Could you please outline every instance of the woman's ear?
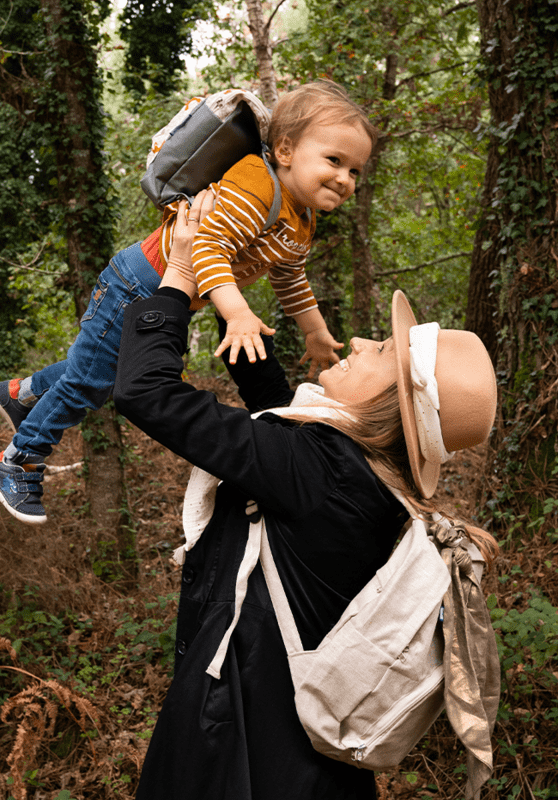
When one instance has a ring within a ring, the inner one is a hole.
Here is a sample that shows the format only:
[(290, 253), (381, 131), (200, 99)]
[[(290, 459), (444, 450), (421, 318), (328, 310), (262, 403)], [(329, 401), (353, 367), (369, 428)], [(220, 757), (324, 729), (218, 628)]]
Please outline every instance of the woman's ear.
[(293, 145), (288, 137), (284, 137), (276, 146), (274, 149), (274, 156), (277, 163), (284, 167), (289, 167), (291, 163), (294, 149)]

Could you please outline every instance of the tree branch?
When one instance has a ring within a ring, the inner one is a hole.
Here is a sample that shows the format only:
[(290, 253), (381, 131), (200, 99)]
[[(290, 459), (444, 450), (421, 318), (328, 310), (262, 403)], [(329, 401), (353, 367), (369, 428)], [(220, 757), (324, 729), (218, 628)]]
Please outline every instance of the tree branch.
[[(425, 135), (440, 131), (447, 132), (452, 129), (447, 123), (442, 122), (435, 125), (423, 128), (414, 128), (398, 132), (393, 132), (389, 131), (385, 132), (381, 131), (379, 138), (394, 139), (402, 138), (410, 135), (414, 133)], [(465, 125), (457, 125), (452, 128), (458, 130), (468, 130)]]
[[(36, 51), (21, 51), (7, 50), (0, 46), (0, 53), (7, 55), (5, 56), (15, 55), (24, 56), (37, 54)], [(43, 50), (38, 54), (42, 54)]]
[(282, 38), (270, 43), (270, 46), (272, 50), (274, 50), (279, 46), (290, 40), (290, 36), (286, 36)]
[(427, 71), (413, 74), (399, 81), (398, 87), (405, 83), (409, 82), (419, 77), (429, 76), (441, 72), (446, 71), (450, 71), (464, 65), (471, 63), (471, 60), (466, 60), (446, 67), (442, 67), (431, 71)]
[[(4, 24), (0, 30), (0, 35), (4, 30), (7, 26), (11, 17), (13, 9), (13, 2), (11, 2), (10, 5), (10, 9), (6, 19), (5, 18)], [(5, 52), (7, 51), (2, 51)]]
[(42, 255), (48, 243), (48, 239), (42, 242), (38, 251), (34, 257), (27, 263), (14, 263), (0, 256), (0, 261), (1, 261), (16, 269), (24, 269), (30, 271), (51, 275), (64, 275), (65, 273), (61, 272), (46, 270), (33, 267), (32, 265), (36, 264)]
[(0, 259), (0, 260), (16, 269), (22, 269), (38, 273), (54, 276), (62, 276), (66, 274), (62, 272), (45, 270), (31, 267), (26, 265), (12, 263), (3, 258)]
[(268, 33), (270, 28), (272, 20), (278, 11), (280, 7), (287, 0), (279, 0), (278, 4), (276, 6), (271, 13), (265, 25), (265, 29)]
[(443, 18), (453, 13), (464, 9), (470, 7), (475, 6), (476, 4), (475, 0), (471, 0), (470, 2), (461, 2), (454, 6), (443, 12), (441, 16)]
[(432, 126), (428, 128), (414, 128), (394, 133), (390, 131), (386, 132), (380, 132), (380, 138), (394, 139), (406, 137), (414, 133), (427, 134), (437, 131), (444, 130), (445, 128), (444, 124), (440, 122), (440, 124)]
[(474, 156), (480, 160), (484, 163), (486, 163), (486, 159), (478, 153), (472, 148), (464, 142), (454, 135), (448, 131), (445, 133), (451, 138), (458, 143), (467, 150)]
[(406, 273), (416, 271), (423, 268), (447, 261), (460, 257), (468, 256), (472, 255), (472, 251), (466, 251), (457, 253), (427, 262), (411, 267), (398, 270), (393, 270), (376, 272), (373, 277), (381, 277)]
[(331, 245), (325, 248), (311, 258), (306, 261), (307, 265), (319, 260), (324, 256), (336, 249), (344, 240), (344, 237), (338, 236)]

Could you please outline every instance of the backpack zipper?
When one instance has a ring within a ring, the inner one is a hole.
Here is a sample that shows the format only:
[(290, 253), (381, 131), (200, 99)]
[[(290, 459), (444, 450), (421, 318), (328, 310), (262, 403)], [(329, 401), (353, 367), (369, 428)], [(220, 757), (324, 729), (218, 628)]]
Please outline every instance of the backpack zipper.
[[(374, 731), (374, 735), (367, 743), (369, 749), (371, 749), (384, 733), (387, 730), (396, 726), (400, 719), (409, 714), (420, 704), (433, 688), (442, 684), (444, 679), (443, 670), (441, 667), (437, 667), (434, 672), (427, 677), (421, 684), (421, 690), (415, 697), (412, 705), (408, 705), (402, 710), (398, 710), (394, 716), (393, 713), (394, 705), (397, 709), (398, 703), (395, 703), (389, 711), (384, 714), (384, 718), (391, 714), (393, 715), (386, 721), (382, 727), (378, 728)], [(357, 750), (364, 750), (365, 744), (353, 749), (353, 753)], [(362, 760), (363, 753), (359, 759), (352, 757), (352, 760)], [(442, 701), (441, 709), (446, 706)]]
[(403, 650), (398, 657), (398, 658), (402, 663), (406, 663), (407, 659), (406, 656), (410, 648), (408, 644)]
[(361, 762), (364, 754), (365, 745), (361, 744), (359, 746), (352, 748), (351, 760), (357, 762)]

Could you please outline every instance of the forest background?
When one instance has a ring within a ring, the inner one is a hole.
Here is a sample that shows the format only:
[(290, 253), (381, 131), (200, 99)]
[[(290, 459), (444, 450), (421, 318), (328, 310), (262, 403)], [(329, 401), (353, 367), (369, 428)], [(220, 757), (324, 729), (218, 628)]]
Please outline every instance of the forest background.
[[(494, 736), (495, 772), (482, 796), (529, 799), (558, 797), (558, 581), (557, 335), (558, 307), (558, 4), (547, 0), (478, 0), (474, 2), (382, 0), (294, 0), (205, 3), (126, 0), (117, 9), (105, 0), (0, 0), (0, 213), (0, 379), (25, 375), (65, 355), (98, 274), (114, 252), (143, 238), (158, 225), (159, 215), (138, 187), (152, 135), (172, 117), (187, 97), (235, 85), (257, 91), (271, 107), (279, 93), (319, 76), (339, 81), (367, 111), (382, 133), (353, 199), (336, 212), (320, 216), (308, 274), (332, 332), (344, 342), (354, 335), (389, 335), (389, 300), (395, 287), (405, 291), (420, 319), (476, 331), (483, 339), (495, 363), (499, 385), (499, 414), (489, 443), (445, 466), (437, 499), (495, 532), (502, 555), (484, 582), (502, 662), (502, 698)], [(170, 677), (179, 578), (167, 559), (180, 537), (180, 505), (189, 469), (116, 415), (110, 403), (66, 435), (51, 463), (78, 468), (49, 474), (46, 492), (49, 522), (37, 531), (0, 512), (0, 701), (0, 793), (14, 800), (132, 798), (147, 743)], [(464, 791), (464, 752), (443, 717), (399, 768), (378, 776), (379, 798), (462, 798)], [(225, 402), (241, 403), (213, 355), (217, 330), (210, 310), (197, 315), (186, 374)], [(281, 314), (266, 280), (249, 289), (251, 308), (276, 328), (277, 351), (294, 384), (305, 379), (297, 361), (303, 350), (295, 328)], [(2, 426), (3, 445), (12, 434)]]

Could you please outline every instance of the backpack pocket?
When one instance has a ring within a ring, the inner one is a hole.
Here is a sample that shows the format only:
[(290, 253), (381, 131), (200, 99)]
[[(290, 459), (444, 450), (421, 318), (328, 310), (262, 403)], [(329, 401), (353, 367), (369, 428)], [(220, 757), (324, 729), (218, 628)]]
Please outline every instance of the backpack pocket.
[(443, 646), (441, 627), (437, 624), (438, 614), (436, 609), (398, 657), (386, 653), (365, 637), (349, 621), (324, 648), (294, 655), (298, 671), (306, 660), (306, 673), (295, 694), (297, 713), (316, 750), (325, 755), (370, 769), (377, 769), (397, 764), (412, 748), (443, 709), (443, 667), (441, 661)]
[(349, 621), (325, 647), (299, 654), (295, 658), (306, 662), (306, 674), (297, 688), (295, 698), (301, 719), (306, 728), (305, 718), (312, 719), (321, 724), (328, 718), (340, 725), (378, 685), (393, 661), (393, 657), (383, 651), (374, 643), (366, 639)]

